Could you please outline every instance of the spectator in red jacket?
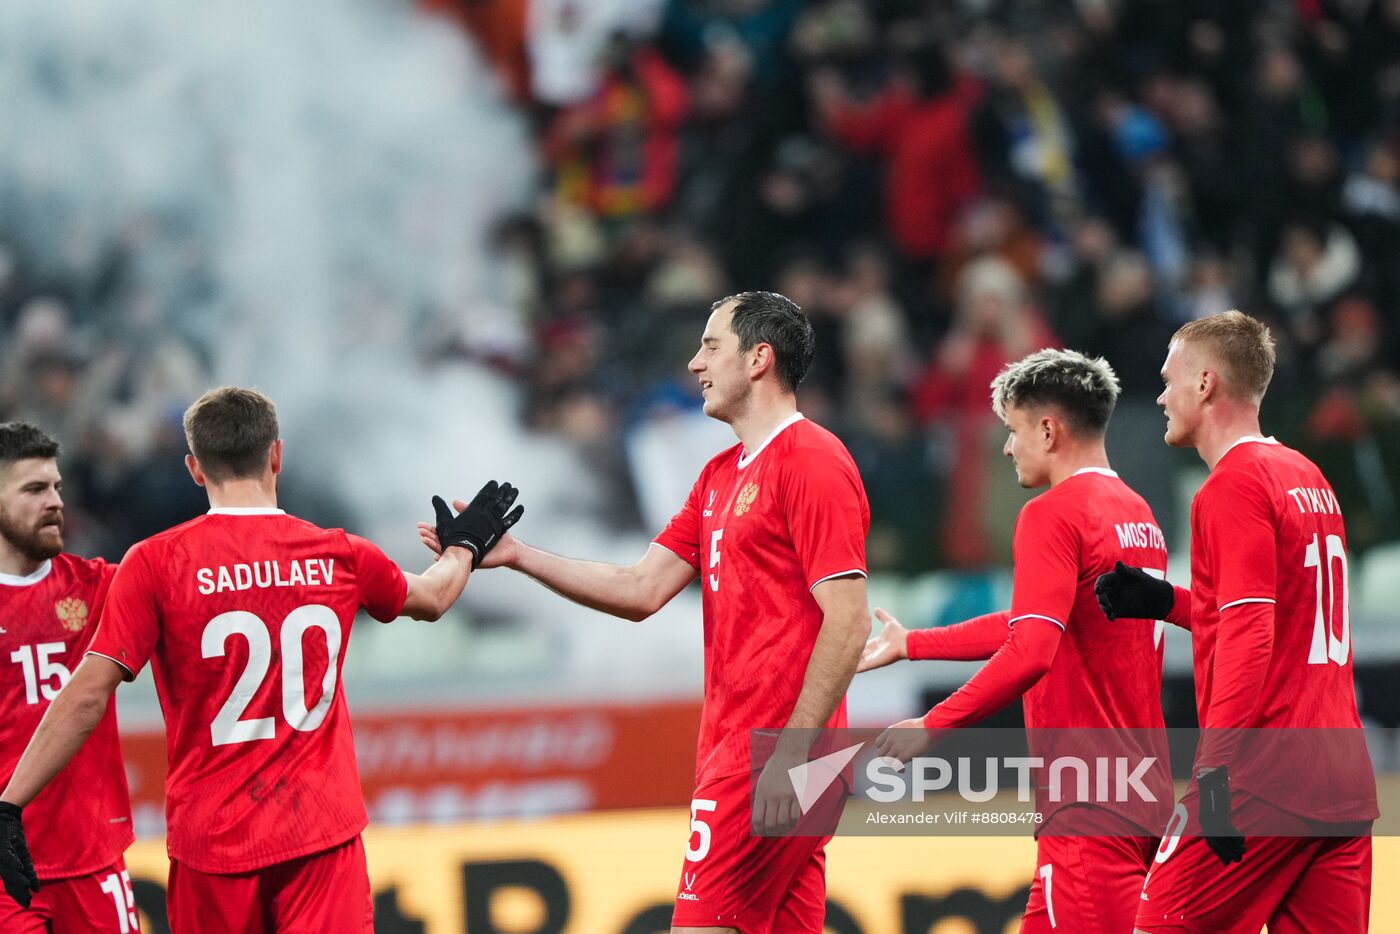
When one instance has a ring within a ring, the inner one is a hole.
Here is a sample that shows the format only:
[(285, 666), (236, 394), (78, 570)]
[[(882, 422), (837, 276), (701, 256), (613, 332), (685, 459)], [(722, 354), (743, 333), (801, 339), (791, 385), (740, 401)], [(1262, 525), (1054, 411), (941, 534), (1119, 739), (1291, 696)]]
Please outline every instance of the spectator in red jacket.
[(926, 44), (909, 53), (891, 86), (867, 105), (856, 103), (835, 71), (822, 72), (813, 79), (813, 91), (822, 121), (830, 134), (852, 150), (882, 154), (886, 162), (885, 205), (887, 225), (896, 246), (907, 259), (926, 261), (938, 259), (950, 248), (955, 218), (978, 195), (979, 181), (967, 124), (969, 89), (955, 87), (948, 60), (936, 45)]

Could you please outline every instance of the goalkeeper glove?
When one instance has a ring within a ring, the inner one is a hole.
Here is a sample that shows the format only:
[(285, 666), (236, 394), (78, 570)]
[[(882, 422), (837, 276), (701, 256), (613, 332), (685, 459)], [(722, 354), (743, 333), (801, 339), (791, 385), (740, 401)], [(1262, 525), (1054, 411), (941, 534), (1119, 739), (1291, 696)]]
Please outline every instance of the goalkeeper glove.
[(9, 802), (0, 802), (0, 878), (6, 891), (22, 909), (30, 906), (33, 892), (37, 892), (40, 887), (32, 862), (21, 822), (21, 808)]
[(1224, 866), (1241, 861), (1246, 849), (1245, 839), (1231, 819), (1232, 800), (1227, 767), (1222, 766), (1213, 770), (1199, 772), (1196, 777), (1198, 788), (1198, 818), (1206, 843)]
[(1174, 603), (1174, 589), (1171, 583), (1151, 576), (1138, 568), (1128, 566), (1119, 560), (1111, 572), (1101, 575), (1096, 580), (1094, 588), (1096, 599), (1108, 620), (1120, 618), (1159, 620), (1169, 615)]
[(440, 547), (444, 550), (449, 547), (457, 546), (467, 548), (474, 556), (473, 567), (478, 567), (486, 554), (523, 515), (523, 506), (517, 506), (511, 510), (519, 491), (508, 483), (498, 485), (496, 481), (489, 481), (477, 494), (465, 509), (455, 517), (441, 496), (433, 496), (432, 501), (436, 517), (436, 531)]

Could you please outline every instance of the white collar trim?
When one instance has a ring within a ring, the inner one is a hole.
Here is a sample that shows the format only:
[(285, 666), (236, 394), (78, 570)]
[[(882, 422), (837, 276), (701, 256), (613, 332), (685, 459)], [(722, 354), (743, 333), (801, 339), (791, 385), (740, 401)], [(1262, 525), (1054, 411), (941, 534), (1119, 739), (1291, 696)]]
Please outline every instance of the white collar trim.
[(208, 510), (207, 515), (251, 516), (286, 515), (283, 509), (272, 507), (213, 507)]
[(1224, 453), (1227, 453), (1235, 447), (1245, 443), (1259, 443), (1271, 445), (1278, 445), (1279, 443), (1276, 438), (1272, 436), (1266, 437), (1255, 435), (1246, 435), (1236, 440), (1228, 447)]
[(804, 419), (802, 413), (796, 412), (777, 426), (771, 434), (756, 448), (752, 454), (742, 453), (737, 464), (738, 469), (745, 469), (780, 433), (793, 424)]
[(0, 573), (0, 585), (6, 586), (23, 587), (31, 586), (40, 582), (48, 576), (52, 569), (52, 560), (45, 560), (37, 569), (28, 575), (23, 576)]
[(1097, 467), (1084, 467), (1074, 472), (1071, 476), (1077, 476), (1083, 474), (1098, 474), (1112, 478), (1118, 478), (1117, 472), (1107, 468)]

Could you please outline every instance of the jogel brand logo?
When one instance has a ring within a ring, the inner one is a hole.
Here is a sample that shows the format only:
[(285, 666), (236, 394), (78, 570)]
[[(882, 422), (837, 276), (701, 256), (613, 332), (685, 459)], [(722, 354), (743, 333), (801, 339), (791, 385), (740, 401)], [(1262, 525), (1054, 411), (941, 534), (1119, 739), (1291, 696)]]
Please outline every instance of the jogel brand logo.
[(716, 491), (712, 490), (709, 493), (709, 497), (705, 508), (702, 513), (703, 517), (711, 517), (713, 514), (713, 507)]
[(75, 597), (67, 597), (55, 603), (55, 613), (58, 619), (67, 630), (74, 632), (81, 631), (87, 623), (89, 612), (88, 606), (82, 599)]
[(760, 487), (755, 483), (749, 483), (742, 488), (737, 497), (733, 513), (736, 516), (743, 516), (750, 508), (757, 496)]
[(699, 901), (699, 896), (695, 895), (691, 890), (697, 879), (698, 873), (685, 872), (683, 875), (685, 891), (678, 894), (677, 900), (695, 901)]

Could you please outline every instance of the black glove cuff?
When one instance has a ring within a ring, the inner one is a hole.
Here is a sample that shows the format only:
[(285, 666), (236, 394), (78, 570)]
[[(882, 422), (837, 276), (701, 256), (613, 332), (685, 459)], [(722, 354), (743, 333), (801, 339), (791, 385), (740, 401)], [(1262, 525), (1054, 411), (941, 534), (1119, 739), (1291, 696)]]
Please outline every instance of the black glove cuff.
[(0, 801), (0, 819), (11, 819), (17, 821), (21, 821), (22, 811), (22, 807), (9, 802)]

